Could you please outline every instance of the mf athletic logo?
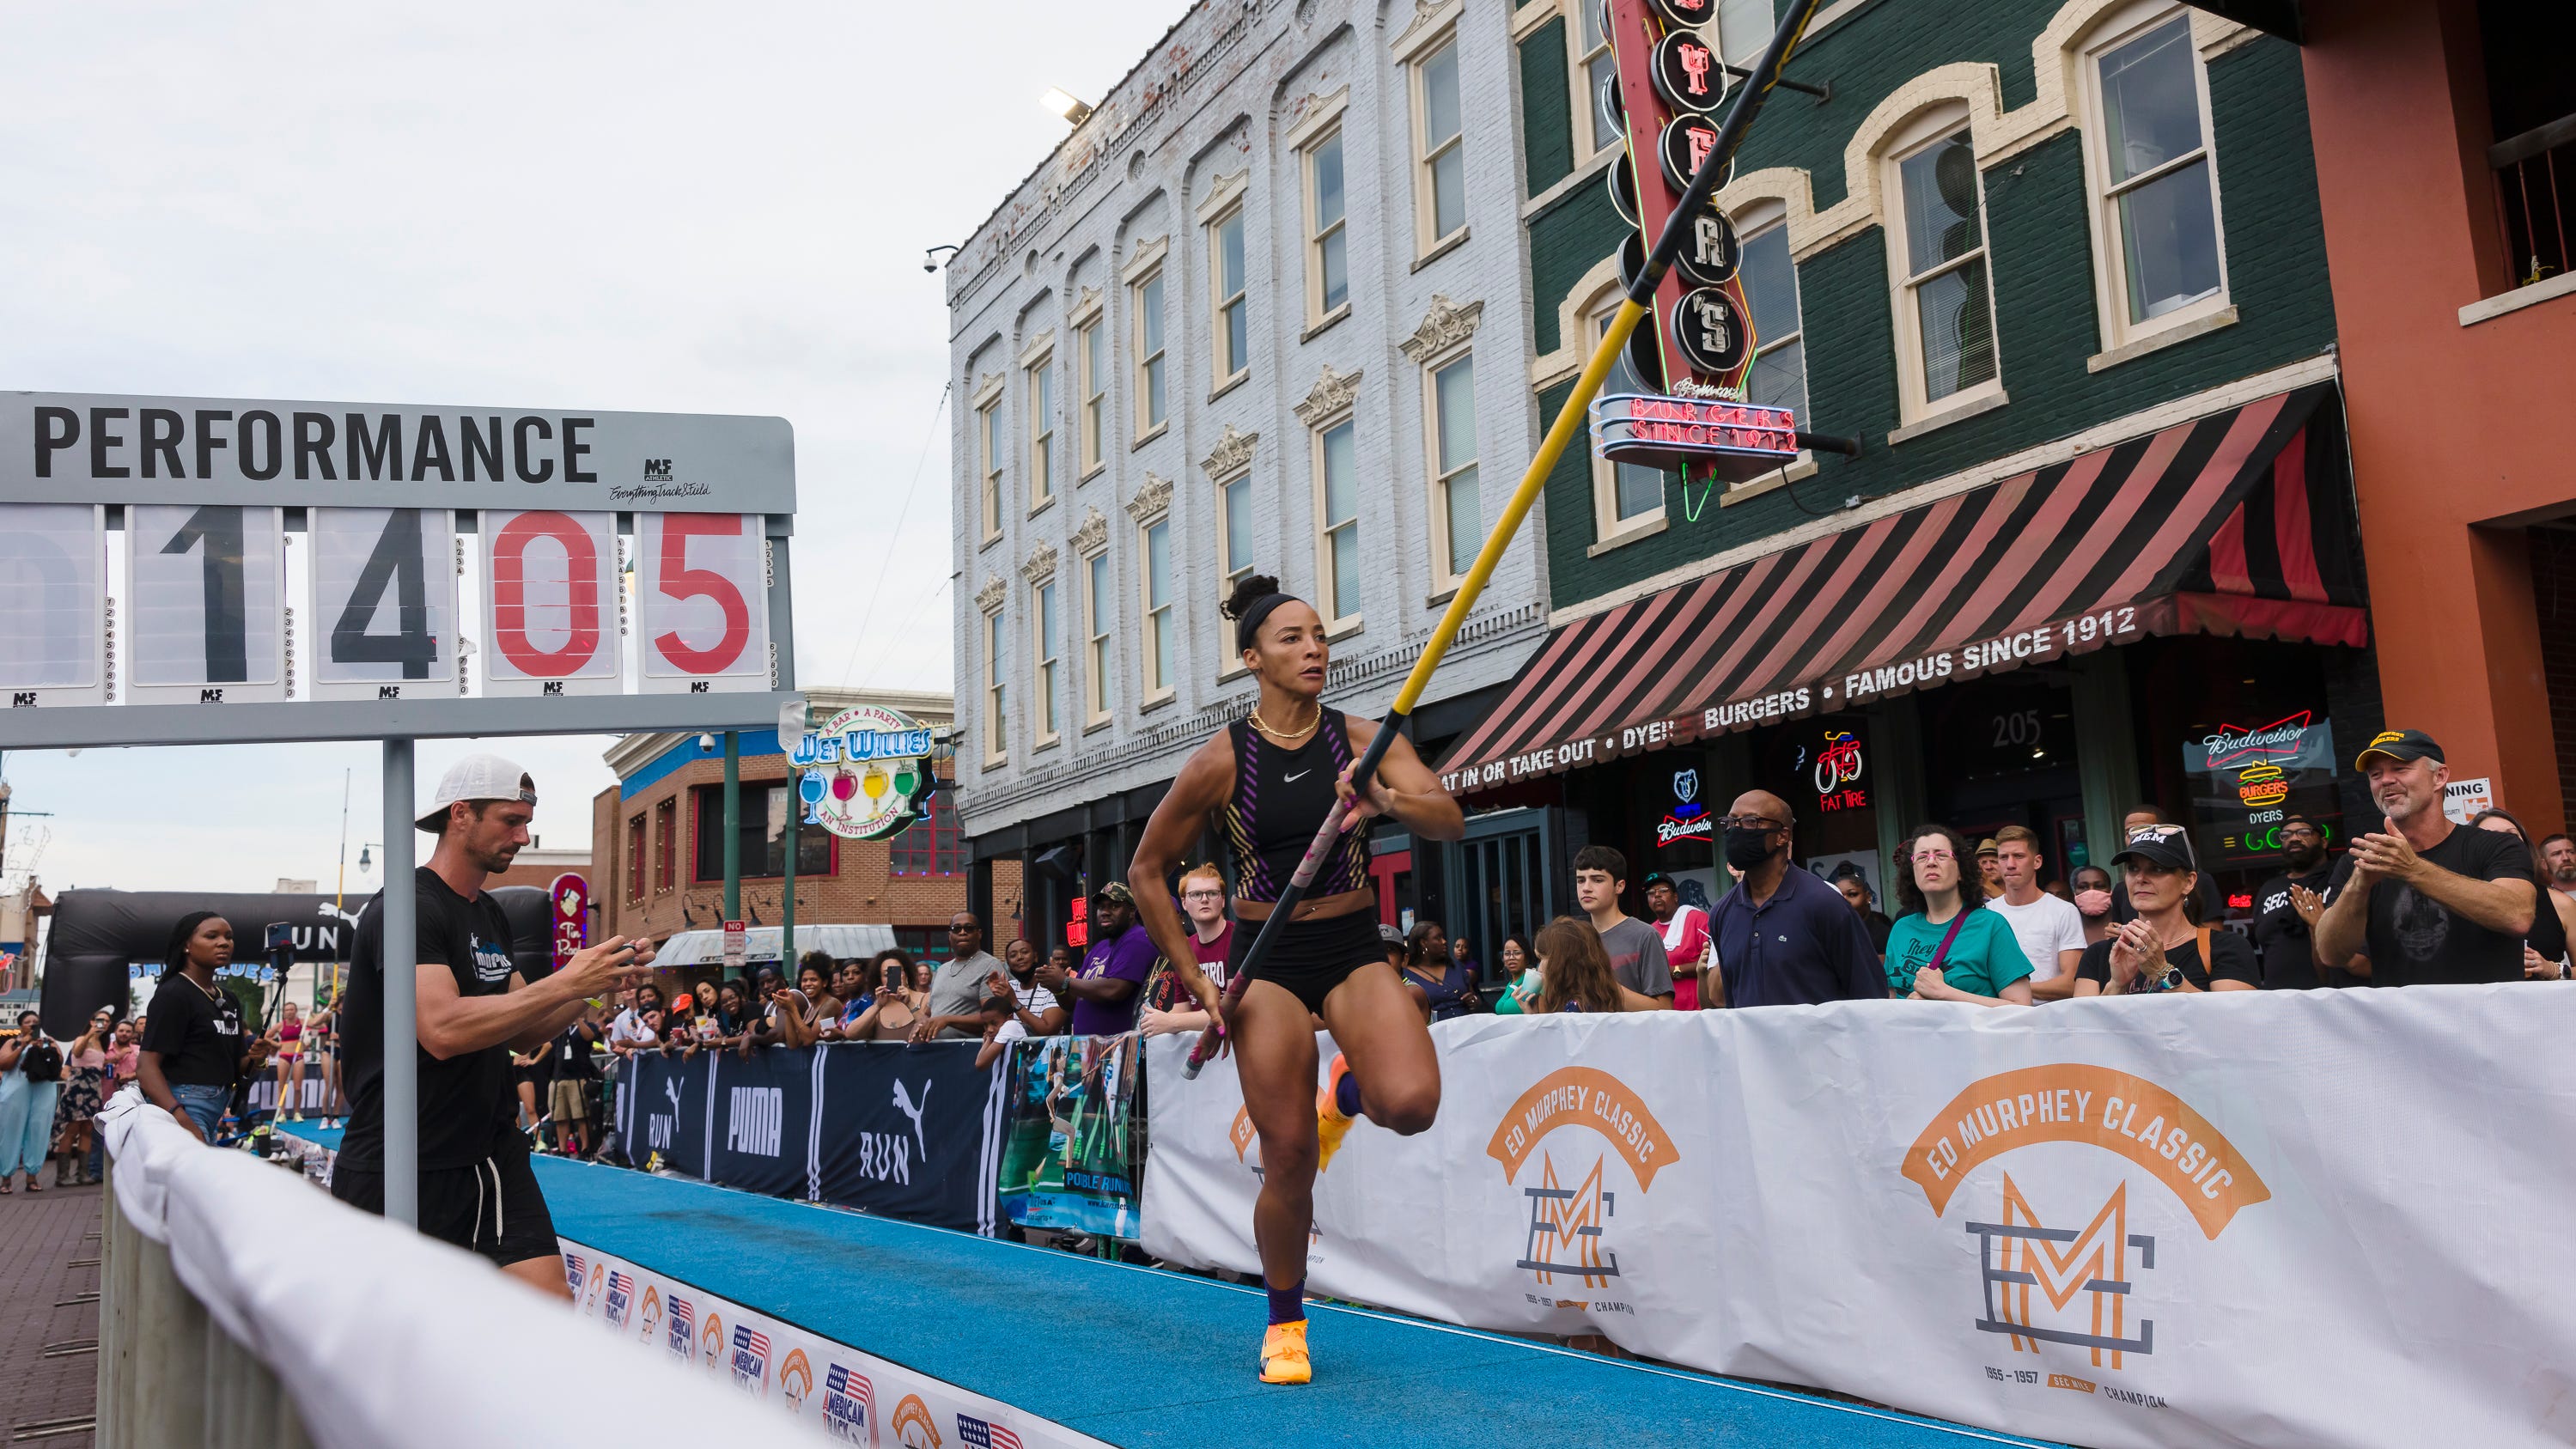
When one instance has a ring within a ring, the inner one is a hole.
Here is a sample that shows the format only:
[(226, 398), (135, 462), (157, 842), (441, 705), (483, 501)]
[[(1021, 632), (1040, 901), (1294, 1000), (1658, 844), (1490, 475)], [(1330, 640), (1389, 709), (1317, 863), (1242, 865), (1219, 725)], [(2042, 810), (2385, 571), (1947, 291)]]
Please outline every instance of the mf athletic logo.
[(773, 1087), (737, 1086), (732, 1089), (728, 1129), (728, 1149), (737, 1152), (774, 1158), (780, 1154), (783, 1119), (783, 1089)]
[(672, 460), (667, 458), (643, 460), (643, 482), (666, 482), (672, 480)]
[[(2099, 1151), (2072, 1155), (2053, 1149), (2016, 1162), (2020, 1175), (1999, 1168), (1968, 1201), (1994, 1205), (1990, 1221), (1972, 1207), (1962, 1213), (1964, 1231), (1978, 1239), (1980, 1312), (1970, 1323), (1979, 1332), (2000, 1335), (2010, 1352), (2057, 1358), (2044, 1344), (2079, 1351), (2090, 1369), (2126, 1370), (2156, 1350), (2152, 1276), (2175, 1249), (2173, 1235), (2132, 1230), (2141, 1223), (2177, 1222), (2170, 1211), (2131, 1193), (2143, 1168), (2145, 1185), (2168, 1191), (2207, 1240), (2215, 1241), (2239, 1211), (2272, 1196), (2251, 1164), (2213, 1125), (2179, 1097), (2153, 1081), (2086, 1064), (2058, 1064), (1987, 1076), (1964, 1089), (1926, 1125), (1907, 1154), (1902, 1174), (1920, 1188), (1938, 1217), (1985, 1163), (2036, 1144), (2071, 1144)], [(2052, 1372), (2049, 1385), (2160, 1408), (2161, 1396)], [(2036, 1384), (2036, 1369), (2010, 1375)]]
[[(1680, 1158), (1671, 1138), (1636, 1092), (1612, 1074), (1584, 1066), (1554, 1071), (1529, 1088), (1504, 1114), (1489, 1142), (1487, 1154), (1503, 1165), (1507, 1182), (1517, 1182), (1533, 1154), (1539, 1159), (1536, 1174), (1521, 1189), (1530, 1210), (1525, 1248), (1514, 1266), (1531, 1272), (1538, 1287), (1556, 1287), (1559, 1276), (1577, 1279), (1585, 1290), (1607, 1290), (1623, 1273), (1611, 1233), (1623, 1192), (1645, 1195), (1658, 1172)], [(1574, 1300), (1532, 1293), (1524, 1295), (1539, 1306), (1605, 1312), (1634, 1312), (1626, 1302), (1593, 1298)], [(1544, 1146), (1559, 1129), (1582, 1128), (1589, 1136), (1561, 1137)]]

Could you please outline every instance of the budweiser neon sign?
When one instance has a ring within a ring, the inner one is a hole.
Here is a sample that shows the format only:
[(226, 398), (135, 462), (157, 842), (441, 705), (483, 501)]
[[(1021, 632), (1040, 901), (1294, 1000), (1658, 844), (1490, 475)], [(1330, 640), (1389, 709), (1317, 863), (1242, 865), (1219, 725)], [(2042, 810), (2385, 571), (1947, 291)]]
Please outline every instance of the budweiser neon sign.
[(2300, 711), (2265, 726), (2245, 729), (2224, 723), (2204, 737), (2205, 768), (2217, 769), (2244, 762), (2282, 760), (2297, 754), (2313, 718), (2313, 711)]

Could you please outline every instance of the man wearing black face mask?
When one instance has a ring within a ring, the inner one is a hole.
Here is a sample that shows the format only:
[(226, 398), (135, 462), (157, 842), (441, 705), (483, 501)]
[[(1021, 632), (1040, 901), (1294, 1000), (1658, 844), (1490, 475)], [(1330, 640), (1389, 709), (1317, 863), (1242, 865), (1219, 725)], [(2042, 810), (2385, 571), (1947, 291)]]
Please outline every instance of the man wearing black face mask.
[(1711, 914), (1718, 966), (1703, 985), (1702, 1004), (1732, 1007), (1817, 1003), (1844, 999), (1885, 999), (1887, 985), (1864, 924), (1837, 889), (1791, 861), (1793, 817), (1784, 800), (1758, 789), (1739, 796), (1723, 821), (1726, 858), (1742, 877)]

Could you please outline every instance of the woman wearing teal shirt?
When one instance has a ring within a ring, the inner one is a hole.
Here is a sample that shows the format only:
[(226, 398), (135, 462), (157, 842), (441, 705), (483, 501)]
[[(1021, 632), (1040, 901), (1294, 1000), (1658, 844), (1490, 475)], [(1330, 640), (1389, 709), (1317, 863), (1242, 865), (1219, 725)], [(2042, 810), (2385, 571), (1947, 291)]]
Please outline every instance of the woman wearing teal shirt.
[(1897, 875), (1897, 900), (1903, 913), (1891, 929), (1884, 958), (1892, 995), (1914, 999), (1960, 1001), (1983, 1006), (2032, 1005), (2031, 967), (2007, 921), (1985, 908), (1982, 890), (1962, 890), (1961, 863), (1972, 859), (1970, 841), (1945, 825), (1920, 826), (1902, 850), (1907, 867)]

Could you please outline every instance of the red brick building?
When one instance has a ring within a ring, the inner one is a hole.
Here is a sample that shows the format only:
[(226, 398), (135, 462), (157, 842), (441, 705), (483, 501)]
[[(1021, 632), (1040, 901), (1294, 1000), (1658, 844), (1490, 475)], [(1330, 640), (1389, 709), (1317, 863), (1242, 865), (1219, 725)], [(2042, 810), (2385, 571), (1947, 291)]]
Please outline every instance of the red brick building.
[[(606, 753), (620, 783), (594, 799), (592, 888), (600, 938), (621, 934), (665, 941), (676, 931), (719, 927), (723, 918), (723, 753), (721, 735), (658, 733), (627, 736)], [(889, 925), (904, 950), (943, 956), (946, 920), (966, 904), (967, 860), (951, 799), (942, 788), (925, 820), (888, 841), (846, 841), (812, 825), (799, 830), (796, 913), (799, 926), (833, 923)], [(741, 901), (745, 920), (754, 925), (779, 925), (783, 900), (786, 821), (790, 807), (788, 764), (773, 730), (739, 735)], [(876, 704), (943, 731), (953, 722), (949, 695), (809, 688), (806, 692), (817, 722), (852, 704)], [(933, 764), (944, 784), (954, 777), (944, 748)], [(1017, 902), (1016, 874), (995, 899)], [(1008, 922), (995, 936), (1014, 933)]]

